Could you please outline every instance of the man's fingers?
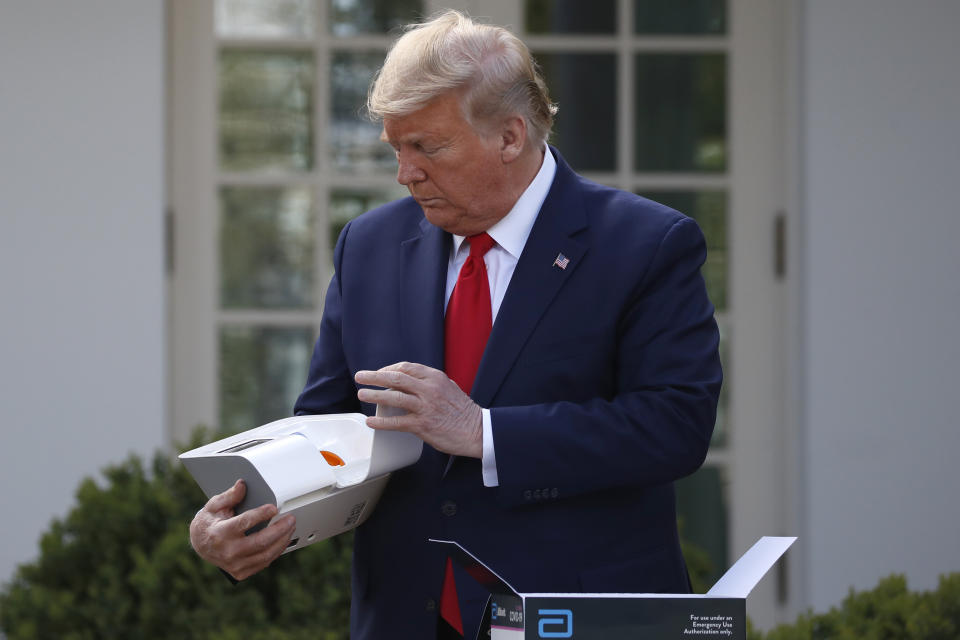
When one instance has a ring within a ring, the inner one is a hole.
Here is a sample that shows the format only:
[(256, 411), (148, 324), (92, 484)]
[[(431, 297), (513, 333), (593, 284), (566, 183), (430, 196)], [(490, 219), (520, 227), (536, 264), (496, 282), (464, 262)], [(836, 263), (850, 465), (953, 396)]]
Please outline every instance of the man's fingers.
[(295, 523), (292, 516), (287, 516), (275, 522), (265, 529), (245, 538), (238, 546), (235, 561), (227, 571), (236, 578), (241, 580), (262, 570), (271, 564), (288, 546), (292, 535), (295, 529)]
[(414, 377), (422, 377), (426, 375), (431, 371), (436, 371), (435, 369), (419, 363), (402, 361), (380, 368), (378, 372), (399, 372)]
[(370, 427), (376, 429), (398, 430), (414, 432), (415, 428), (417, 427), (418, 423), (414, 414), (406, 413), (406, 414), (391, 416), (368, 416), (365, 423)]
[(380, 370), (378, 371), (358, 371), (354, 378), (358, 384), (386, 388), (408, 390), (418, 382), (416, 378), (404, 372), (392, 370)]
[(279, 556), (289, 545), (295, 526), (281, 521), (279, 521), (270, 527), (262, 533), (268, 533), (270, 529), (275, 529), (275, 537), (269, 541), (262, 554), (262, 559), (266, 560), (266, 564), (269, 564)]
[(406, 389), (421, 380), (437, 374), (444, 375), (441, 371), (418, 363), (404, 362), (399, 362), (384, 367), (376, 371), (362, 370), (355, 373), (355, 381), (360, 384), (390, 388)]
[(286, 515), (269, 526), (251, 535), (244, 538), (238, 546), (237, 555), (251, 559), (259, 556), (282, 542), (281, 551), (285, 546), (295, 529), (295, 521), (292, 515)]
[(358, 399), (365, 402), (399, 408), (408, 411), (414, 411), (417, 409), (419, 402), (417, 397), (408, 393), (394, 389), (373, 389), (363, 388), (358, 391)]
[(211, 497), (205, 505), (204, 509), (211, 512), (216, 512), (234, 508), (238, 504), (242, 501), (246, 493), (246, 488), (245, 484), (242, 480), (238, 479), (233, 486), (221, 493)]
[(245, 532), (260, 523), (268, 520), (277, 514), (277, 508), (274, 504), (267, 503), (238, 515), (233, 518), (232, 526), (236, 531)]

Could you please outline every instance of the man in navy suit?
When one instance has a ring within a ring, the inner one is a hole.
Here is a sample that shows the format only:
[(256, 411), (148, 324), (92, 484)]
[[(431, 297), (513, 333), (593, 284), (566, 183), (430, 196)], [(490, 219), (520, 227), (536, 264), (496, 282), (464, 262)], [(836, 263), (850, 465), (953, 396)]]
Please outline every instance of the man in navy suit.
[[(345, 226), (334, 251), (335, 268), (306, 386), (296, 405), (296, 413), (364, 412), (371, 417), (377, 404), (402, 409), (402, 416), (367, 418), (371, 428), (412, 431), (427, 443), (419, 462), (395, 473), (374, 513), (355, 533), (351, 638), (434, 638), (446, 559), (428, 538), (453, 539), (489, 564), (515, 587), (526, 592), (682, 592), (690, 589), (677, 535), (673, 482), (701, 466), (710, 441), (721, 380), (717, 329), (699, 270), (706, 253), (702, 234), (693, 221), (662, 205), (581, 179), (546, 142), (555, 110), (525, 46), (510, 33), (449, 12), (407, 31), (392, 48), (368, 96), (370, 113), (383, 122), (383, 139), (396, 150), (399, 180), (412, 196), (370, 211)], [(240, 580), (268, 565), (284, 548), (293, 529), (289, 516), (246, 538), (242, 532), (277, 512), (270, 504), (232, 517), (244, 490), (239, 483), (207, 504), (191, 526), (191, 538), (199, 553)], [(486, 232), (493, 246), (483, 257), (489, 285), (492, 328), (468, 395), (445, 372), (444, 315), (474, 237)], [(455, 573), (464, 636), (475, 635), (486, 594), (469, 577)]]

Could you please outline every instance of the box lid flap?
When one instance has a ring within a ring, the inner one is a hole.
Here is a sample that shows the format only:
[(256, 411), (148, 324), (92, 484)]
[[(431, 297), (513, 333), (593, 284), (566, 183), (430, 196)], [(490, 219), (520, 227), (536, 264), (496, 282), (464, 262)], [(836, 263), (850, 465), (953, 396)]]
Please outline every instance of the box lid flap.
[(521, 597), (519, 593), (514, 589), (500, 576), (456, 542), (433, 539), (428, 542), (444, 545), (449, 556), (456, 562), (473, 578), (493, 594), (506, 594)]
[(795, 541), (797, 537), (777, 537), (765, 536), (759, 540), (726, 572), (706, 594), (708, 596), (746, 598), (760, 580)]

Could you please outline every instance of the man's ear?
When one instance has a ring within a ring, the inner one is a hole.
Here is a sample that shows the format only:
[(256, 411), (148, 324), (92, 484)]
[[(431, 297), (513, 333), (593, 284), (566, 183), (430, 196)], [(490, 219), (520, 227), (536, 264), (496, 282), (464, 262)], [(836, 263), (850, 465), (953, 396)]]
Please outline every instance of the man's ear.
[(508, 117), (503, 123), (500, 135), (500, 146), (501, 158), (504, 164), (510, 164), (519, 157), (523, 151), (527, 143), (527, 134), (526, 123), (524, 119), (518, 115)]

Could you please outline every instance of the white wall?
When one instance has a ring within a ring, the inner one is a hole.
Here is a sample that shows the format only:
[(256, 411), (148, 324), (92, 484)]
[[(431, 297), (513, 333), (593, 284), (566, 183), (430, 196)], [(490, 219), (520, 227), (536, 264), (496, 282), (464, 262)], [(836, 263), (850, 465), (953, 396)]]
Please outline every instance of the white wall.
[(0, 549), (0, 583), (9, 579), (16, 564), (36, 557), (38, 538), (53, 517), (65, 515), (79, 481), (110, 462), (122, 461), (131, 450), (147, 455), (164, 441), (164, 294), (162, 242), (164, 187), (164, 30), (163, 3), (102, 0), (81, 3), (33, 0), (0, 4), (0, 435), (0, 513), (4, 513)]
[(905, 571), (913, 588), (933, 588), (938, 572), (960, 571), (960, 516), (956, 462), (960, 446), (960, 247), (960, 37), (960, 3), (950, 0), (810, 0), (804, 3), (801, 67), (804, 101), (801, 109), (803, 262), (804, 433), (805, 517), (806, 601), (819, 610), (838, 603), (851, 585), (871, 588), (882, 575)]

